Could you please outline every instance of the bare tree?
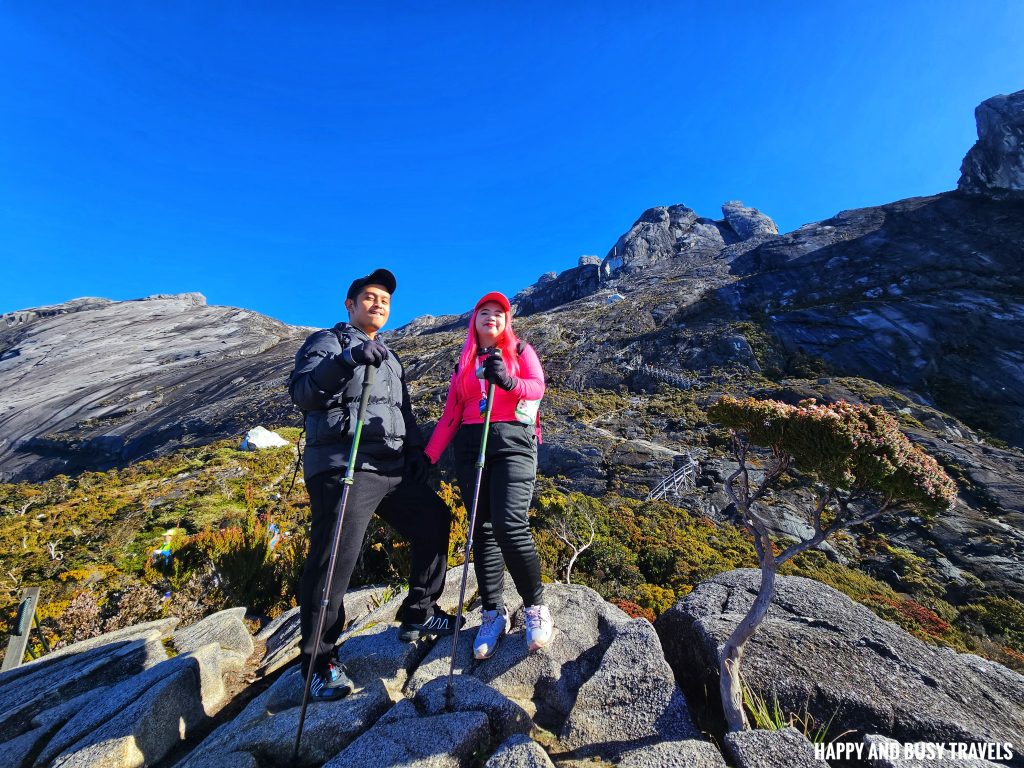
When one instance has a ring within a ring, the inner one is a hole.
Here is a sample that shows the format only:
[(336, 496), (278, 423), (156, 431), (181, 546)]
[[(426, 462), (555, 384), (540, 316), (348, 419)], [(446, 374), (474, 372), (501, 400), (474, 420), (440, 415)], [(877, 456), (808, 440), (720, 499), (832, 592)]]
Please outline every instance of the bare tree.
[(58, 550), (59, 542), (55, 541), (49, 541), (46, 545), (52, 561), (62, 560), (64, 555)]
[[(568, 510), (556, 520), (552, 527), (552, 531), (556, 537), (568, 546), (573, 552), (566, 567), (566, 584), (571, 584), (571, 571), (579, 555), (593, 544), (596, 538), (595, 519), (592, 510), (575, 507), (572, 512)], [(580, 529), (585, 523), (589, 530), (589, 535)]]

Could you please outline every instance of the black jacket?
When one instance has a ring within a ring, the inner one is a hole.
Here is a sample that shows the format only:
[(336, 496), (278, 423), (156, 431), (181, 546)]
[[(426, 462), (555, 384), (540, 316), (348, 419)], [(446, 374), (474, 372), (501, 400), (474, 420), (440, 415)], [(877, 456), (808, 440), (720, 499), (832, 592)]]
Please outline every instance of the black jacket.
[[(317, 331), (308, 337), (296, 355), (295, 367), (289, 379), (289, 390), (292, 400), (305, 414), (306, 444), (304, 456), (304, 475), (308, 478), (327, 470), (346, 467), (357, 417), (365, 366), (351, 367), (342, 357), (342, 345), (357, 346), (370, 338), (361, 330), (342, 321), (332, 329)], [(402, 365), (391, 350), (377, 371), (371, 388), (355, 469), (391, 474), (403, 471), (405, 449), (424, 445), (412, 412)]]

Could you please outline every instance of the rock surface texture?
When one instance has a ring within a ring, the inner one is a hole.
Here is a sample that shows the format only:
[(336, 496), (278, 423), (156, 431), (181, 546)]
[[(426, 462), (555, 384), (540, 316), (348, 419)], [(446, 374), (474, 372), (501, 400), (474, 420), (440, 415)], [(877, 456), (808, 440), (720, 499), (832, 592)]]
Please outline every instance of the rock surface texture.
[(55, 306), (6, 314), (0, 317), (0, 480), (42, 478), (89, 469), (104, 469), (175, 448), (240, 434), (253, 423), (297, 423), (283, 386), (295, 352), (308, 330), (285, 325), (252, 311), (207, 305), (201, 294), (183, 294), (120, 302), (97, 299), (82, 299)]
[[(304, 686), (297, 665), (292, 665), (243, 707), (225, 708), (223, 660), (231, 663), (250, 646), (238, 636), (241, 608), (224, 611), (171, 635), (173, 623), (137, 627), (89, 640), (0, 676), (0, 708), (5, 719), (0, 752), (5, 767), (77, 766), (83, 768), (176, 764), (182, 768), (308, 766), (471, 766), (490, 760), (494, 766), (572, 764), (591, 756), (641, 766), (672, 765), (670, 754), (694, 755), (698, 765), (723, 766), (721, 755), (696, 729), (651, 625), (642, 619), (633, 621), (585, 587), (549, 585), (547, 595), (560, 630), (549, 648), (527, 655), (519, 608), (512, 631), (493, 658), (482, 663), (462, 655), (450, 702), (446, 695), (450, 638), (399, 643), (394, 616), (402, 595), (377, 608), (357, 594), (350, 603), (355, 615), (341, 642), (339, 654), (358, 688), (349, 698), (310, 703), (297, 762), (290, 757)], [(270, 656), (293, 642), (292, 622), (285, 618), (260, 635)], [(171, 638), (178, 649), (195, 648), (168, 659), (161, 641)], [(463, 635), (463, 647), (471, 650), (473, 629)], [(131, 664), (118, 663), (128, 650)], [(479, 625), (479, 608), (469, 612)], [(452, 609), (451, 594), (441, 602)]]
[(962, 174), (957, 187), (963, 192), (1000, 198), (1024, 198), (1024, 90), (1007, 96), (1003, 95), (992, 97), (978, 106), (975, 111), (979, 140), (964, 159), (961, 169)]
[[(228, 707), (229, 665), (247, 646), (235, 632), (241, 609), (230, 609), (172, 634), (174, 621), (144, 624), (84, 641), (0, 676), (0, 761), (11, 768), (175, 765), (181, 768), (276, 768), (280, 766), (581, 766), (595, 761), (638, 768), (820, 766), (811, 744), (794, 729), (724, 735), (724, 754), (694, 726), (686, 697), (677, 685), (713, 689), (716, 649), (750, 602), (756, 573), (736, 570), (707, 581), (658, 621), (659, 636), (645, 619), (632, 620), (584, 586), (548, 585), (546, 594), (559, 630), (548, 649), (527, 655), (523, 638), (521, 604), (514, 613), (512, 629), (493, 658), (481, 662), (460, 651), (450, 700), (446, 692), (451, 638), (400, 643), (393, 618), (402, 594), (379, 607), (357, 597), (339, 651), (357, 687), (343, 700), (309, 704), (298, 760), (291, 757), (304, 683), (296, 664), (267, 679), (260, 692), (234, 687), (238, 700)], [(747, 680), (757, 689), (776, 693), (784, 709), (836, 714), (835, 729), (871, 733), (867, 741), (1021, 742), (1024, 735), (1024, 678), (996, 664), (926, 646), (825, 586), (800, 578), (782, 578), (768, 620), (751, 643), (745, 660)], [(260, 634), (270, 654), (292, 642), (291, 622), (286, 618)], [(462, 647), (469, 650), (479, 619), (479, 602), (472, 598)], [(168, 659), (163, 643), (171, 638), (177, 647), (198, 646)], [(262, 660), (253, 658), (248, 669), (259, 669)]]
[[(821, 723), (834, 716), (841, 728), (883, 735), (903, 741), (1024, 743), (1024, 677), (1000, 665), (977, 657), (927, 645), (826, 585), (798, 577), (780, 577), (768, 616), (747, 645), (742, 669), (746, 682), (765, 697), (777, 696), (784, 711), (809, 711)], [(703, 687), (717, 691), (719, 649), (753, 602), (760, 579), (759, 571), (744, 569), (721, 574), (703, 583), (656, 621), (667, 659), (685, 691)], [(1019, 754), (1014, 765), (1024, 764)]]

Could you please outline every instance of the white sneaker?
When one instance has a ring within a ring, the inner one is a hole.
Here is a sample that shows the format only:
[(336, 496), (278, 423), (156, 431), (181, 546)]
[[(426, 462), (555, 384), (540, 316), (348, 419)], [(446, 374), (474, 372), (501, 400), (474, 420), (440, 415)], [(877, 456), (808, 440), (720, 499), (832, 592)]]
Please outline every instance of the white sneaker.
[(477, 633), (474, 643), (474, 658), (480, 660), (490, 658), (495, 651), (501, 636), (506, 633), (509, 623), (509, 615), (506, 608), (502, 614), (495, 610), (482, 610), (482, 624)]
[(529, 652), (533, 652), (547, 645), (552, 637), (554, 628), (548, 607), (544, 605), (535, 605), (525, 608), (526, 640)]

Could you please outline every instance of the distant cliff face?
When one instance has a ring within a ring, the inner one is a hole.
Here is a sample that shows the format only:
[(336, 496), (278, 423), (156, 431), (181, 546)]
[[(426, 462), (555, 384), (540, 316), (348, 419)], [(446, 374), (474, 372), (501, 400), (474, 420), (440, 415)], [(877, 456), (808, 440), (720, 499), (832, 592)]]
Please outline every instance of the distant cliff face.
[(738, 279), (718, 291), (718, 296), (732, 311), (759, 321), (786, 355), (821, 359), (825, 371), (861, 376), (911, 391), (937, 406), (1018, 446), (1024, 443), (1024, 202), (948, 193), (839, 214), (834, 219), (810, 225), (765, 244), (733, 262), (729, 271)]
[(305, 332), (248, 310), (208, 306), (198, 293), (122, 302), (84, 298), (53, 307), (11, 313), (0, 317), (0, 480), (48, 478), (56, 474), (107, 468), (185, 445), (233, 435), (255, 422), (283, 423), (295, 418), (282, 383)]

